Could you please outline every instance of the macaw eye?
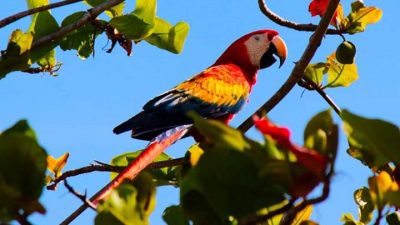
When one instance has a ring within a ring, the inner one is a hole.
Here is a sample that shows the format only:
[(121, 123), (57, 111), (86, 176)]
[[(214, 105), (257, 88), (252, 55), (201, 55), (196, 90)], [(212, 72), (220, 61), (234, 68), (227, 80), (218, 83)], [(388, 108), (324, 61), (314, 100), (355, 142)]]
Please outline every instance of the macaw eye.
[(258, 36), (254, 36), (254, 39), (258, 41), (260, 40), (260, 37)]

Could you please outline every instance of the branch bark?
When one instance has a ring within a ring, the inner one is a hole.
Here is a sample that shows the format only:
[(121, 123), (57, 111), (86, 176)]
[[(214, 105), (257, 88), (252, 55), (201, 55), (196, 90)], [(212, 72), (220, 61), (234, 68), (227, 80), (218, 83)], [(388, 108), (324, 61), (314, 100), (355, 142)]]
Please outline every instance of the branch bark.
[[(316, 30), (318, 26), (314, 24), (301, 24), (293, 22), (285, 19), (276, 14), (266, 5), (265, 0), (258, 0), (259, 7), (262, 13), (271, 20), (279, 25), (299, 31), (305, 31), (312, 32), (316, 31)], [(325, 34), (329, 34), (342, 35), (343, 33), (347, 33), (346, 31), (342, 31), (333, 29), (327, 29)]]
[[(303, 78), (304, 71), (306, 67), (310, 62), (316, 51), (320, 45), (335, 11), (338, 5), (340, 0), (331, 0), (327, 8), (325, 15), (321, 18), (320, 22), (315, 31), (311, 37), (309, 43), (299, 61), (295, 65), (289, 77), (286, 81), (276, 93), (255, 112), (254, 115), (263, 116), (263, 114), (268, 112), (276, 106), (291, 90), (295, 86), (297, 82)], [(252, 115), (245, 120), (245, 121), (237, 128), (243, 132), (245, 132), (251, 128), (254, 124), (252, 117), (254, 116)]]
[[(91, 165), (76, 169), (67, 171), (65, 172), (60, 176), (55, 179), (51, 184), (46, 187), (49, 190), (55, 190), (59, 182), (66, 180), (68, 178), (88, 173), (95, 172), (114, 172), (118, 173), (122, 171), (125, 167), (126, 166), (117, 166), (109, 165), (104, 163), (96, 162), (100, 164), (91, 164)], [(160, 168), (176, 166), (185, 164), (189, 162), (189, 159), (185, 157), (181, 157), (183, 158), (179, 158), (168, 160), (163, 161), (155, 162), (149, 165), (146, 169), (160, 169)]]
[(58, 2), (42, 6), (35, 8), (29, 9), (25, 11), (20, 12), (0, 20), (0, 28), (4, 27), (18, 20), (27, 16), (31, 15), (44, 11), (55, 8), (60, 7), (78, 2), (82, 1), (84, 0), (66, 0)]
[(79, 193), (75, 190), (73, 188), (67, 181), (68, 180), (64, 180), (64, 184), (68, 191), (74, 195), (78, 198), (85, 204), (89, 207), (94, 210), (96, 210), (96, 205), (94, 204), (86, 198), (86, 192), (85, 195), (83, 195)]

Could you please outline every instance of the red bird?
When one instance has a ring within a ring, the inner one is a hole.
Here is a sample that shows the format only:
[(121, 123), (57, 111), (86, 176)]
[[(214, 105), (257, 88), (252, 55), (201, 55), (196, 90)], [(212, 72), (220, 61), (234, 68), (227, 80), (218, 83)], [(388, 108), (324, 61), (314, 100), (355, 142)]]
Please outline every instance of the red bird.
[(92, 198), (95, 203), (107, 196), (110, 191), (121, 184), (124, 179), (132, 179), (149, 164), (163, 151), (177, 140), (190, 133), (192, 120), (186, 115), (188, 111), (194, 111), (205, 118), (217, 119), (227, 123), (232, 119), (233, 115), (237, 113), (247, 101), (252, 87), (256, 82), (256, 76), (259, 69), (267, 68), (276, 62), (275, 55), (279, 58), (281, 67), (287, 56), (287, 49), (285, 43), (275, 30), (259, 30), (245, 35), (237, 40), (208, 68), (170, 90), (151, 100), (143, 106), (144, 110), (112, 130), (117, 134), (128, 131), (132, 131), (132, 137), (137, 139), (152, 140), (146, 149), (122, 172), (108, 185)]

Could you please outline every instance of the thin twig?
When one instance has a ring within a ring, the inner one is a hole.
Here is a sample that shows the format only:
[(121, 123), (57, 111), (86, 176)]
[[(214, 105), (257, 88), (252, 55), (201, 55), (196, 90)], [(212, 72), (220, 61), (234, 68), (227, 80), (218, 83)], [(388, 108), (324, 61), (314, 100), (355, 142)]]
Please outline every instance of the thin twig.
[[(274, 12), (269, 9), (265, 2), (265, 0), (258, 0), (259, 7), (262, 13), (271, 20), (279, 25), (299, 31), (305, 31), (312, 32), (316, 30), (317, 29), (317, 25), (313, 24), (299, 24), (292, 21), (287, 20), (274, 13)], [(325, 34), (330, 34), (341, 35), (348, 32), (332, 29), (327, 29)]]
[(267, 113), (277, 105), (290, 91), (303, 76), (305, 68), (310, 62), (316, 51), (320, 45), (328, 27), (334, 12), (335, 11), (340, 0), (331, 0), (328, 6), (325, 14), (322, 18), (314, 33), (311, 37), (309, 43), (299, 61), (295, 65), (289, 77), (286, 81), (276, 93), (266, 102), (251, 116), (250, 116), (237, 128), (243, 132), (245, 132), (253, 126), (253, 115), (258, 115), (258, 116), (262, 117), (263, 113)]
[(84, 0), (65, 0), (63, 1), (57, 2), (50, 4), (42, 6), (35, 8), (29, 9), (25, 11), (20, 12), (0, 20), (0, 28), (4, 27), (20, 19), (33, 14), (63, 6), (71, 4), (82, 1)]
[[(59, 224), (62, 225), (67, 225), (69, 224), (83, 212), (87, 207), (86, 205), (82, 205), (72, 213), (65, 219)], [(188, 159), (175, 159), (177, 160), (172, 160), (170, 161), (178, 164), (178, 165), (187, 163), (188, 161)], [(99, 191), (90, 198), (90, 201), (92, 201), (96, 200), (101, 193), (102, 193), (103, 189)], [(154, 162), (153, 164), (155, 164)]]
[(305, 76), (303, 76), (303, 80), (307, 82), (313, 89), (314, 90), (318, 92), (324, 99), (334, 110), (340, 117), (341, 111), (341, 110), (339, 106), (332, 100), (322, 88), (311, 79), (309, 77)]
[(96, 210), (96, 206), (89, 200), (86, 197), (86, 192), (85, 195), (83, 195), (79, 193), (75, 190), (74, 189), (73, 187), (69, 185), (66, 179), (64, 180), (64, 184), (68, 191), (74, 195), (81, 200), (82, 200), (83, 203), (86, 204), (86, 205), (94, 210)]
[[(49, 190), (55, 190), (57, 186), (58, 183), (71, 177), (93, 172), (114, 172), (118, 173), (122, 171), (125, 167), (126, 166), (117, 166), (111, 165), (95, 161), (99, 164), (91, 164), (91, 165), (76, 169), (67, 171), (65, 172), (60, 176), (56, 178), (55, 179), (51, 184), (46, 187)], [(178, 158), (164, 161), (154, 162), (147, 167), (146, 169), (157, 169), (176, 166), (186, 164), (189, 162), (189, 159), (185, 157), (181, 157), (183, 158)]]
[(282, 214), (294, 206), (293, 205), (294, 201), (292, 200), (285, 205), (280, 208), (279, 208), (264, 215), (258, 215), (254, 217), (252, 217), (246, 218), (240, 221), (239, 220), (239, 225), (249, 225), (258, 224), (273, 218), (274, 217), (278, 215)]
[(27, 215), (18, 215), (16, 219), (17, 222), (21, 225), (32, 225), (27, 219)]
[(148, 169), (158, 169), (162, 168), (175, 166), (187, 164), (189, 163), (189, 158), (187, 157), (183, 157), (179, 158), (168, 160), (156, 162), (151, 163), (147, 168)]
[(49, 190), (55, 190), (56, 187), (58, 183), (70, 177), (71, 177), (87, 173), (96, 172), (94, 171), (114, 172), (120, 172), (126, 167), (121, 166), (103, 165), (92, 164), (92, 165), (87, 166), (80, 168), (64, 172), (63, 174), (55, 179), (52, 184), (47, 186), (48, 191)]
[(380, 221), (381, 221), (383, 217), (382, 212), (382, 210), (378, 209), (378, 214), (376, 219), (374, 223), (374, 225), (380, 225)]

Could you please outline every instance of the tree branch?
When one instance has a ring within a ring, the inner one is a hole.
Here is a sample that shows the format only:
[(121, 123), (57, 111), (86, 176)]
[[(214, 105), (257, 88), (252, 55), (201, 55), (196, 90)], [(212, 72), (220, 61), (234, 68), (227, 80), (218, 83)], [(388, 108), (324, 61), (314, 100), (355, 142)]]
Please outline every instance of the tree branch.
[[(17, 222), (21, 225), (32, 225), (27, 219), (27, 215), (23, 215), (25, 214), (21, 215), (20, 213), (16, 219)], [(0, 223), (2, 225), (3, 225), (1, 222)], [(9, 224), (4, 224), (7, 225)]]
[(68, 171), (67, 171), (60, 176), (56, 178), (55, 179), (52, 183), (53, 184), (48, 185), (47, 188), (49, 190), (55, 190), (58, 183), (62, 181), (67, 179), (67, 178), (87, 173), (89, 173), (97, 171), (114, 172), (118, 172), (122, 171), (125, 167), (121, 166), (115, 166), (103, 164), (97, 165), (99, 164), (91, 164), (91, 165), (76, 169)]
[(97, 6), (92, 8), (86, 12), (84, 16), (82, 16), (82, 18), (75, 22), (63, 27), (57, 31), (51, 34), (45, 36), (32, 43), (31, 50), (50, 42), (55, 42), (63, 37), (67, 34), (79, 28), (93, 20), (100, 14), (106, 10), (124, 1), (125, 0), (110, 0), (102, 3)]
[(20, 12), (0, 20), (0, 28), (4, 27), (20, 19), (30, 15), (34, 14), (51, 9), (67, 5), (82, 1), (84, 0), (65, 0), (63, 1), (57, 2), (50, 4), (42, 6), (35, 8), (29, 9), (25, 11)]
[(311, 79), (308, 77), (307, 76), (303, 76), (303, 80), (307, 82), (313, 89), (314, 90), (318, 92), (324, 99), (334, 110), (340, 117), (341, 111), (341, 109), (337, 105), (326, 93), (322, 88)]
[[(265, 0), (258, 0), (259, 7), (262, 13), (271, 20), (279, 25), (299, 31), (305, 31), (312, 32), (316, 30), (318, 26), (310, 23), (311, 24), (299, 24), (285, 19), (276, 14), (268, 8), (268, 7), (265, 2)], [(347, 33), (346, 31), (342, 31), (333, 29), (327, 29), (325, 34), (331, 34), (342, 35), (343, 33)]]
[[(46, 187), (49, 190), (55, 190), (57, 186), (58, 183), (71, 177), (77, 176), (83, 174), (99, 171), (100, 172), (114, 172), (118, 173), (122, 171), (125, 167), (126, 166), (115, 166), (99, 162), (96, 162), (99, 164), (91, 164), (91, 165), (76, 169), (64, 172), (62, 175), (54, 179), (51, 184)], [(185, 164), (189, 162), (189, 159), (185, 157), (181, 157), (183, 158), (179, 158), (168, 160), (163, 161), (155, 162), (149, 165), (146, 169), (160, 169), (160, 168), (176, 166)]]
[[(286, 81), (276, 93), (253, 114), (262, 117), (264, 113), (268, 112), (276, 106), (291, 90), (295, 86), (297, 82), (303, 78), (304, 71), (306, 67), (310, 62), (316, 51), (320, 45), (335, 11), (338, 5), (340, 0), (331, 0), (324, 15), (321, 19), (319, 24), (316, 29), (314, 33), (311, 37), (309, 43), (299, 61), (295, 65), (289, 77)], [(245, 132), (249, 129), (254, 125), (252, 115), (245, 120), (245, 121), (237, 128), (243, 132)]]
[(285, 205), (280, 208), (277, 209), (268, 213), (269, 214), (254, 216), (256, 217), (249, 217), (239, 221), (239, 225), (249, 225), (258, 224), (266, 221), (278, 215), (282, 214), (287, 211), (291, 208), (293, 207), (294, 201), (292, 200)]
[(96, 206), (91, 201), (86, 198), (86, 192), (85, 195), (83, 195), (74, 190), (72, 186), (69, 185), (66, 179), (64, 180), (64, 184), (68, 191), (74, 195), (81, 200), (82, 200), (83, 203), (86, 204), (86, 205), (94, 210), (96, 210)]

